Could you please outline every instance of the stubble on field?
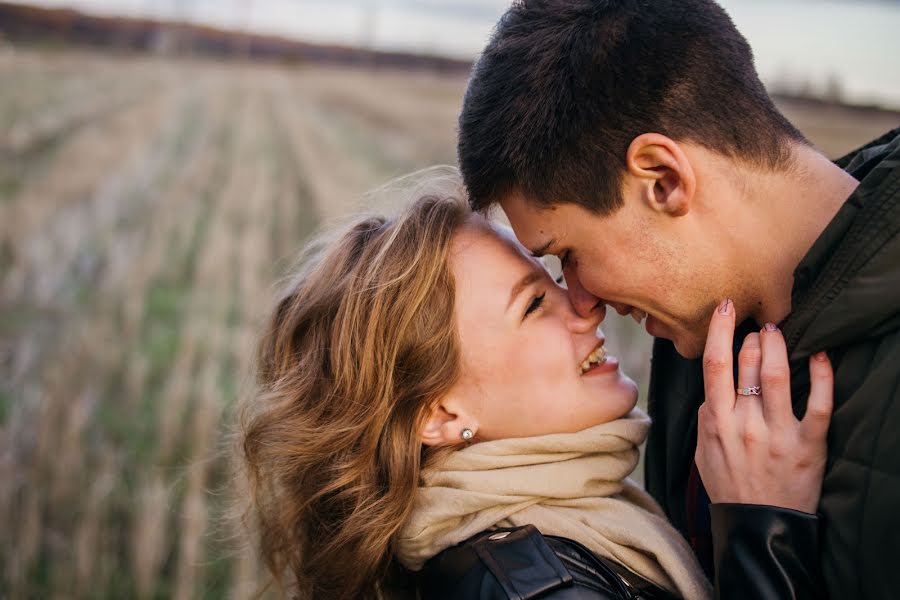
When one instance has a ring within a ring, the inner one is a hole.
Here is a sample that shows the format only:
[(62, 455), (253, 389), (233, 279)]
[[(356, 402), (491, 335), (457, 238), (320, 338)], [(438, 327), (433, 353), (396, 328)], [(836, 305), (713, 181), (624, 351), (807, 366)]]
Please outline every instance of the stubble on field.
[(427, 76), (103, 57), (89, 54), (20, 53), (0, 59), (0, 78), (18, 83), (0, 90), (0, 508), (1, 597), (245, 598), (262, 582), (259, 561), (231, 543), (240, 533), (221, 517), (230, 504), (228, 463), (224, 458), (232, 412), (239, 397), (251, 393), (255, 340), (276, 284), (307, 235), (361, 206), (364, 191), (390, 178), (430, 164), (453, 162), (454, 125), (464, 81)]
[[(255, 340), (278, 283), (305, 238), (360, 209), (391, 209), (391, 195), (364, 199), (362, 193), (393, 178), (429, 165), (455, 162), (456, 119), (465, 85), (464, 78), (435, 75), (115, 57), (81, 52), (0, 52), (0, 89), (0, 570), (0, 598), (247, 598), (263, 579), (255, 554), (232, 543), (243, 533), (222, 516), (232, 501), (227, 460), (228, 429), (237, 400), (252, 393)], [(889, 128), (871, 115), (815, 112), (807, 106), (787, 106), (790, 115), (833, 156)], [(611, 316), (603, 326), (625, 369), (646, 387), (650, 339), (627, 321)]]

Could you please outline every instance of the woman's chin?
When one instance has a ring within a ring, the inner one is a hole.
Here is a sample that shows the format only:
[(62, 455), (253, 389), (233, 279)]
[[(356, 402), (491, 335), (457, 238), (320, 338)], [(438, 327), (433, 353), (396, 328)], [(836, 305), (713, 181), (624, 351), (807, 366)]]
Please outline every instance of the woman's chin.
[(639, 395), (637, 386), (630, 378), (624, 377), (627, 381), (628, 392), (626, 398), (628, 399), (623, 402), (623, 411), (620, 417), (624, 417), (636, 407)]
[[(618, 376), (612, 381), (607, 381), (603, 386), (597, 386), (592, 394), (595, 400), (603, 405), (605, 414), (598, 424), (611, 421), (625, 416), (632, 411), (637, 404), (638, 398), (638, 388), (635, 382), (619, 371)], [(599, 379), (593, 379), (592, 383), (600, 383)]]

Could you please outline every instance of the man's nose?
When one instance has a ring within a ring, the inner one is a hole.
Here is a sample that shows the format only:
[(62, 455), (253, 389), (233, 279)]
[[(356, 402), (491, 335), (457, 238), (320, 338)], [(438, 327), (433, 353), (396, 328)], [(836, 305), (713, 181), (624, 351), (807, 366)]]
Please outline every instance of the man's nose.
[(603, 307), (600, 299), (589, 292), (582, 286), (575, 270), (568, 267), (564, 269), (564, 275), (568, 294), (571, 303), (578, 315), (583, 318), (589, 318), (596, 315)]

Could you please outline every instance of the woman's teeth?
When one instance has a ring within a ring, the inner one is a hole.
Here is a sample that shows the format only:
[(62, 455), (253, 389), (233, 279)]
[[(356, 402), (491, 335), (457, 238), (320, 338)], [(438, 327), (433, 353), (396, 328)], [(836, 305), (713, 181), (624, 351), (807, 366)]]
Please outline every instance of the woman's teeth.
[(646, 312), (636, 308), (632, 308), (631, 313), (632, 318), (639, 324), (646, 318), (647, 314)]
[(585, 359), (580, 366), (580, 372), (583, 374), (592, 367), (602, 364), (606, 361), (607, 354), (604, 346), (597, 346)]

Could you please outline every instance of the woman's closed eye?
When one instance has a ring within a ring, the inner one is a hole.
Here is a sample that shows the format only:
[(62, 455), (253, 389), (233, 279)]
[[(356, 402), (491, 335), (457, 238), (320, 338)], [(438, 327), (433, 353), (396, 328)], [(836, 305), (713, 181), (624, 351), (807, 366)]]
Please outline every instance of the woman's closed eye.
[(531, 301), (526, 310), (524, 315), (526, 318), (541, 307), (546, 295), (546, 292), (544, 292), (539, 295), (534, 297)]

